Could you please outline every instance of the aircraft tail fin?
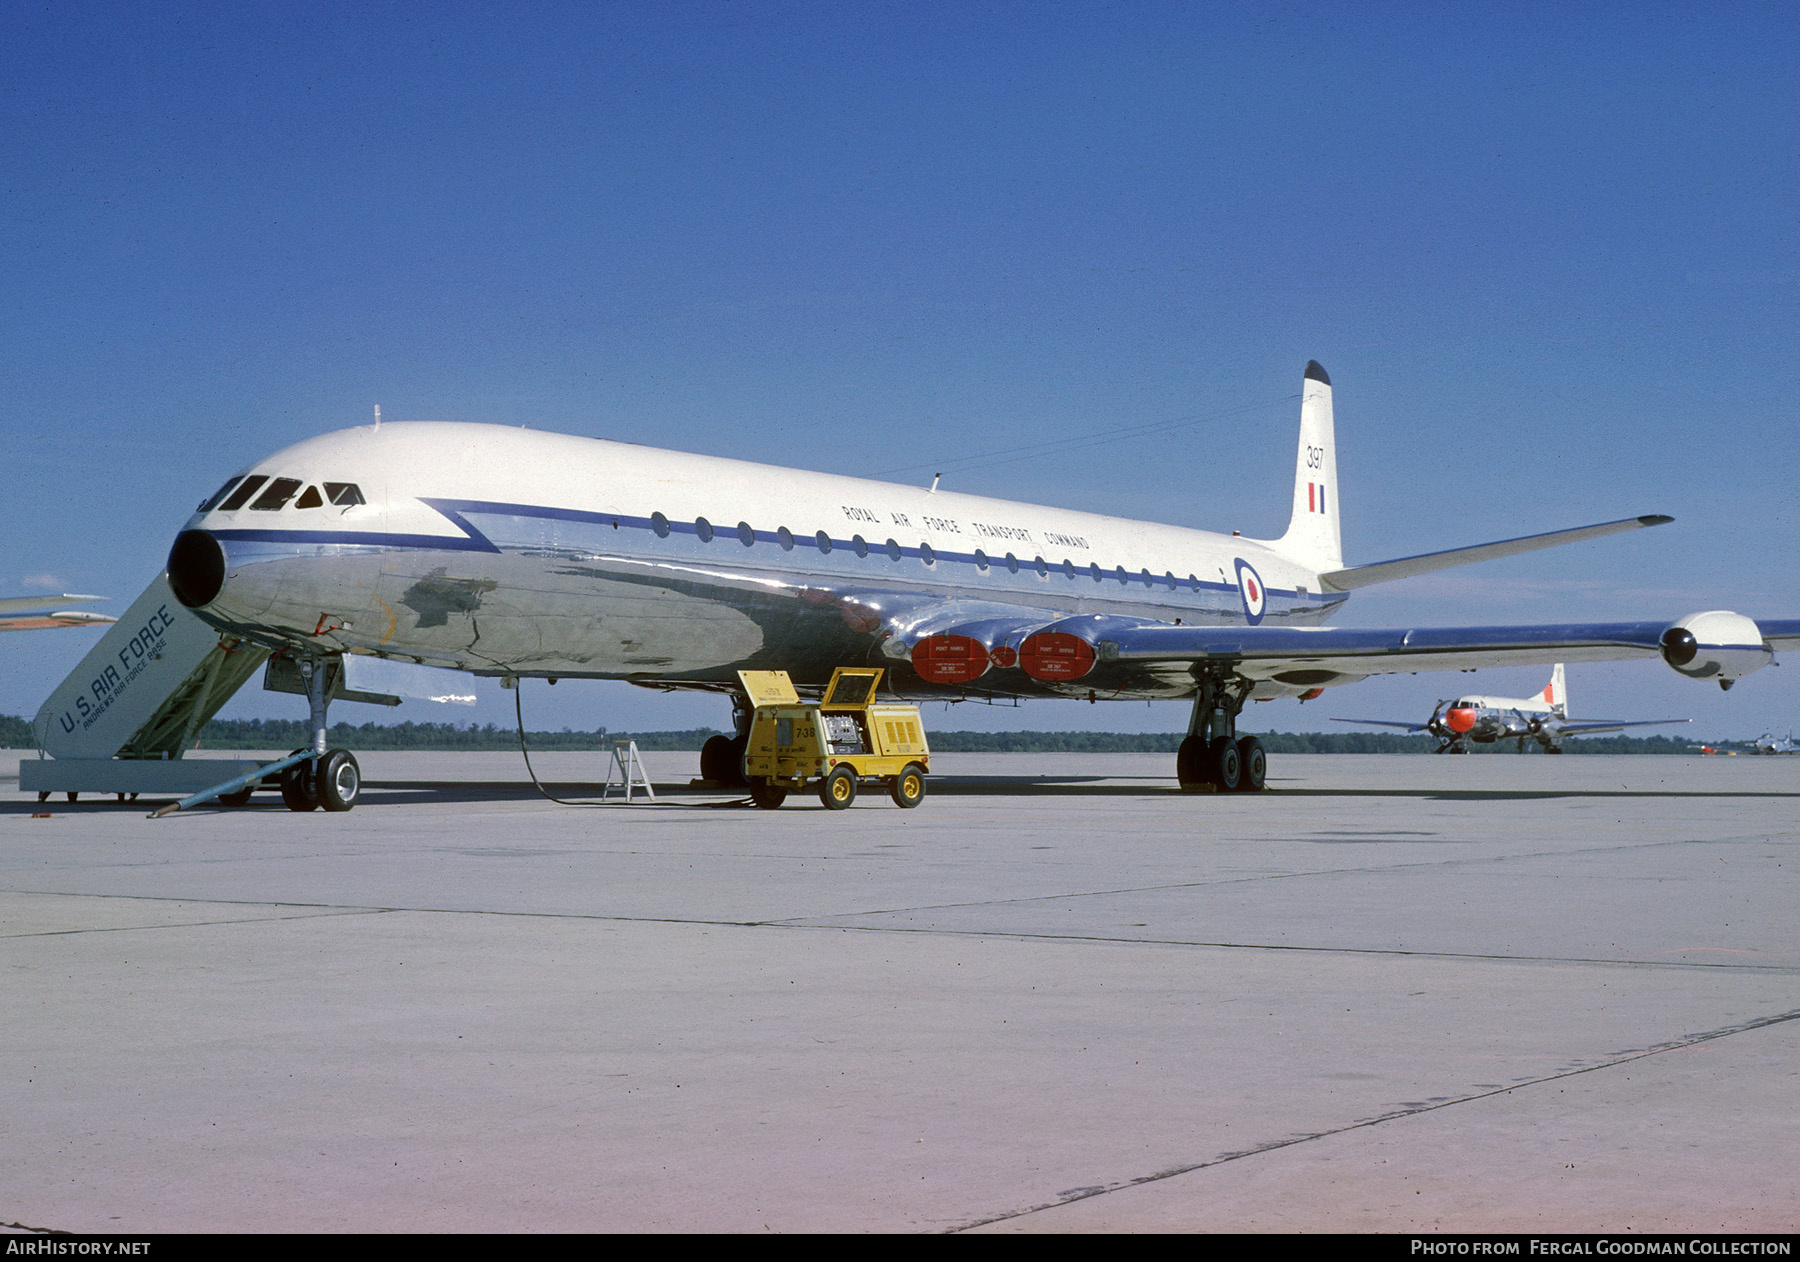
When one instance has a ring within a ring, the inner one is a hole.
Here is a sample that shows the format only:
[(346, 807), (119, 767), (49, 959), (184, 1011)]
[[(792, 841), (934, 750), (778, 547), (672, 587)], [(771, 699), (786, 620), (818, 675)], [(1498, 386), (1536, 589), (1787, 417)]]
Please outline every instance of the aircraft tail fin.
[(1556, 663), (1553, 668), (1551, 682), (1546, 686), (1541, 695), (1544, 701), (1558, 717), (1567, 717), (1567, 703), (1564, 664)]
[(1284, 554), (1323, 573), (1339, 570), (1343, 565), (1336, 468), (1332, 392), (1329, 376), (1316, 361), (1310, 361), (1305, 368), (1302, 398), (1301, 419), (1292, 513), (1286, 533), (1272, 545)]

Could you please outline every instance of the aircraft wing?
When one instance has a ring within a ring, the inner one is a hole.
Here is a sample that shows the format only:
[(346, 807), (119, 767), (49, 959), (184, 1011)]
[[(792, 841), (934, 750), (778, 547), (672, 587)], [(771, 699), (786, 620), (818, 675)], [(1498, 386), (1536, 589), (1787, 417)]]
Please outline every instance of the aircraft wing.
[(1334, 718), (1330, 721), (1344, 722), (1353, 724), (1381, 726), (1401, 729), (1411, 733), (1425, 732), (1430, 730), (1430, 725), (1397, 721), (1359, 719), (1355, 718)]
[(58, 610), (55, 606), (64, 603), (83, 602), (104, 599), (104, 597), (75, 594), (60, 594), (51, 596), (0, 598), (0, 632), (70, 626), (109, 624), (117, 620), (109, 616), (78, 611)]
[(1190, 627), (1103, 617), (1068, 619), (1054, 629), (1081, 635), (1084, 623), (1091, 625), (1097, 665), (1140, 670), (1172, 680), (1204, 665), (1229, 666), (1234, 674), (1293, 687), (1331, 686), (1374, 675), (1663, 656), (1684, 673), (1703, 678), (1721, 673), (1708, 663), (1738, 656), (1749, 661), (1725, 667), (1726, 676), (1745, 673), (1767, 659), (1765, 646), (1800, 645), (1800, 620), (1767, 623), (1770, 631), (1755, 644), (1745, 643), (1761, 626), (1737, 615), (1707, 615), (1681, 620), (1703, 630), (1724, 625), (1733, 633), (1727, 641), (1698, 644), (1682, 625), (1659, 621), (1620, 623), (1366, 629), (1250, 626)]
[(1684, 717), (1658, 720), (1570, 722), (1564, 721), (1545, 726), (1557, 737), (1588, 735), (1622, 731), (1626, 729), (1642, 726), (1661, 725), (1692, 722)]

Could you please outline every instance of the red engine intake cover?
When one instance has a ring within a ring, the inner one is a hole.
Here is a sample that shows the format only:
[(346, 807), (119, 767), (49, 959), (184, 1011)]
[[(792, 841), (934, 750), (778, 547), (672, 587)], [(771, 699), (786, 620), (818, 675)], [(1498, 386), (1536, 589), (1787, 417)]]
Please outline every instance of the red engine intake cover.
[(914, 645), (911, 652), (911, 661), (914, 669), (921, 679), (929, 683), (948, 684), (967, 683), (978, 678), (988, 669), (989, 660), (987, 648), (970, 637), (953, 634), (941, 634), (927, 637)]
[(1035, 679), (1047, 682), (1064, 682), (1081, 678), (1091, 670), (1096, 660), (1095, 650), (1088, 642), (1074, 635), (1061, 632), (1038, 632), (1026, 638), (1019, 648), (1020, 664), (1026, 674)]
[(1475, 725), (1477, 718), (1477, 711), (1471, 708), (1452, 708), (1445, 714), (1445, 723), (1451, 730), (1460, 734), (1469, 732)]

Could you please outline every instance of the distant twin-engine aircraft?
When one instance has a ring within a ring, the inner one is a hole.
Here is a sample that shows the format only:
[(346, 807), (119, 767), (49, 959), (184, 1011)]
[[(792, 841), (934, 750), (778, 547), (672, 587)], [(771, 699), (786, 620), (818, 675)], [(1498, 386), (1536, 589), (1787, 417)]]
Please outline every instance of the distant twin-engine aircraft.
[[(353, 756), (325, 748), (325, 707), (342, 683), (345, 655), (379, 655), (490, 676), (621, 679), (652, 687), (738, 692), (738, 670), (785, 669), (802, 691), (821, 689), (838, 665), (884, 665), (884, 689), (913, 698), (1192, 698), (1192, 717), (1175, 764), (1183, 786), (1259, 790), (1266, 775), (1262, 745), (1236, 728), (1249, 700), (1308, 695), (1377, 674), (1658, 656), (1681, 674), (1730, 686), (1800, 640), (1800, 619), (1763, 623), (1723, 610), (1626, 623), (1348, 629), (1322, 625), (1358, 587), (1664, 523), (1651, 515), (1366, 565), (1343, 564), (1331, 382), (1314, 362), (1305, 367), (1290, 526), (1268, 541), (949, 492), (478, 423), (379, 424), (308, 439), (252, 464), (205, 499), (171, 547), (166, 578), (179, 602), (235, 645), (238, 656), (217, 678), (241, 680), (245, 649), (284, 657), (286, 677), (310, 696), (318, 780), (292, 784), (289, 805), (347, 808), (358, 783)], [(738, 697), (738, 736), (706, 752), (715, 767), (739, 770), (749, 712)], [(52, 733), (89, 723), (53, 697), (39, 727)], [(877, 439), (853, 430), (843, 440), (860, 449)]]
[(1524, 752), (1527, 740), (1534, 740), (1548, 753), (1561, 754), (1561, 741), (1567, 737), (1616, 732), (1632, 727), (1690, 722), (1686, 719), (1570, 721), (1567, 717), (1567, 695), (1563, 663), (1555, 664), (1550, 683), (1532, 698), (1512, 698), (1470, 694), (1453, 701), (1440, 699), (1426, 723), (1416, 723), (1382, 720), (1337, 718), (1332, 721), (1403, 729), (1410, 733), (1428, 733), (1440, 740), (1436, 753), (1468, 754), (1468, 742), (1488, 744), (1507, 739), (1517, 739), (1519, 752)]

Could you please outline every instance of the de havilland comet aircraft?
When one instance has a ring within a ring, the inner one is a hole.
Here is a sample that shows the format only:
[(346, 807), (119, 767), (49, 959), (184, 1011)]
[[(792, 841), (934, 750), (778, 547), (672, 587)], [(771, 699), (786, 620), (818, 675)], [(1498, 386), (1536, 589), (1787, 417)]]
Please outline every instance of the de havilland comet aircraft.
[(348, 809), (359, 783), (352, 755), (325, 747), (325, 710), (345, 655), (376, 655), (503, 678), (595, 678), (734, 694), (739, 736), (706, 751), (713, 779), (738, 775), (748, 714), (739, 695), (738, 670), (785, 669), (803, 692), (823, 688), (835, 667), (871, 663), (888, 668), (883, 687), (910, 698), (1193, 699), (1192, 719), (1176, 760), (1183, 786), (1255, 791), (1265, 784), (1263, 747), (1235, 729), (1248, 700), (1309, 695), (1375, 674), (1659, 656), (1679, 673), (1729, 686), (1800, 641), (1800, 619), (1761, 624), (1732, 611), (1609, 624), (1342, 629), (1324, 625), (1355, 588), (1663, 523), (1652, 515), (1353, 567), (1342, 562), (1331, 382), (1316, 362), (1305, 369), (1291, 523), (1279, 539), (1265, 540), (483, 423), (378, 423), (309, 439), (255, 462), (203, 501), (170, 550), (166, 580), (180, 602), (228, 639), (274, 653), (311, 698), (314, 772), (283, 784), (290, 807)]
[(1333, 718), (1337, 722), (1398, 728), (1412, 734), (1429, 733), (1441, 741), (1435, 753), (1468, 754), (1468, 742), (1490, 744), (1507, 739), (1516, 739), (1519, 753), (1525, 752), (1527, 739), (1534, 740), (1549, 754), (1561, 754), (1563, 738), (1619, 732), (1631, 727), (1685, 723), (1691, 720), (1677, 718), (1658, 720), (1570, 720), (1567, 715), (1567, 696), (1564, 665), (1557, 662), (1548, 685), (1532, 698), (1515, 698), (1468, 694), (1453, 701), (1440, 700), (1425, 724), (1366, 719)]

